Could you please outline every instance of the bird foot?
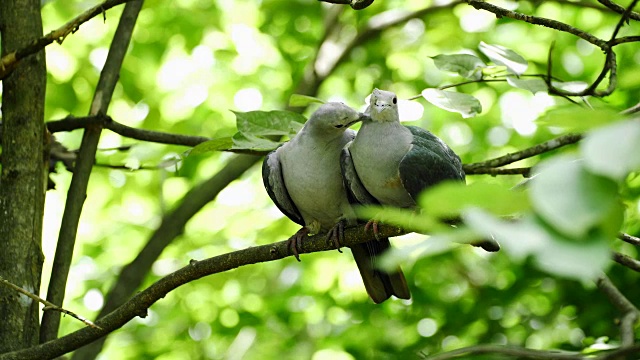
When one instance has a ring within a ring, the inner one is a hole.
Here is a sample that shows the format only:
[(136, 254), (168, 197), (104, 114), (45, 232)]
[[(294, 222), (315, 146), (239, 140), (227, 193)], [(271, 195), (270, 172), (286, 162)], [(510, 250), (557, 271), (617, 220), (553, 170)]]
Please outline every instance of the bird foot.
[(342, 252), (340, 248), (342, 243), (344, 239), (344, 235), (345, 221), (341, 219), (327, 234), (327, 242), (335, 246), (335, 247), (341, 254)]
[(371, 219), (373, 220), (370, 220), (365, 224), (364, 231), (366, 234), (369, 230), (369, 228), (371, 228), (376, 239), (376, 240), (380, 240), (378, 225), (378, 222), (379, 221)]
[(299, 255), (299, 249), (302, 245), (302, 241), (306, 238), (309, 233), (309, 229), (303, 227), (301, 229), (288, 239), (287, 249), (290, 249), (294, 256), (299, 263), (301, 261)]

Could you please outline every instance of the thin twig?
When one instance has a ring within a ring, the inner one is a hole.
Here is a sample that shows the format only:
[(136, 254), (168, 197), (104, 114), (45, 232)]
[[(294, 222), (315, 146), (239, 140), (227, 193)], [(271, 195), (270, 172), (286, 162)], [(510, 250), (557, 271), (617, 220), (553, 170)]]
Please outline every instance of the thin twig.
[(572, 34), (604, 50), (607, 46), (607, 42), (589, 33), (569, 25), (556, 20), (540, 17), (523, 14), (503, 8), (481, 0), (466, 0), (467, 3), (477, 9), (485, 10), (494, 14), (499, 17), (504, 17), (546, 27), (560, 31)]
[[(608, 8), (620, 14), (622, 14), (626, 12), (625, 8), (609, 0), (598, 0), (598, 3), (599, 2)], [(640, 14), (632, 11), (628, 14), (629, 18), (638, 21), (640, 20)]]
[(613, 32), (611, 37), (610, 42), (615, 40), (617, 36), (617, 35), (624, 24), (629, 19), (633, 9), (636, 5), (638, 1), (639, 0), (633, 0), (625, 10), (619, 20)]
[(107, 0), (102, 3), (95, 6), (84, 12), (61, 27), (34, 41), (26, 47), (10, 53), (4, 56), (0, 60), (0, 80), (2, 80), (12, 72), (15, 67), (21, 60), (30, 55), (38, 52), (48, 45), (56, 41), (61, 44), (69, 34), (73, 33), (79, 29), (80, 25), (111, 8), (131, 0)]
[(470, 168), (466, 165), (462, 165), (466, 175), (489, 175), (493, 176), (504, 175), (521, 175), (527, 179), (530, 175), (531, 171), (531, 167), (519, 168), (505, 168), (483, 167), (474, 167)]
[(640, 261), (634, 259), (626, 255), (616, 252), (615, 251), (612, 255), (614, 261), (615, 261), (619, 264), (624, 266), (637, 272), (640, 272)]
[(624, 233), (619, 233), (618, 236), (618, 238), (628, 243), (636, 246), (640, 246), (640, 238)]
[(44, 310), (51, 310), (60, 312), (68, 315), (82, 322), (86, 325), (94, 328), (102, 330), (102, 328), (98, 326), (91, 321), (83, 317), (63, 308), (56, 305), (36, 295), (29, 292), (5, 279), (0, 276), (0, 283), (1, 283), (26, 296), (32, 299), (45, 305)]
[(464, 167), (465, 171), (479, 168), (494, 167), (492, 168), (499, 167), (541, 154), (564, 146), (576, 143), (582, 139), (583, 135), (579, 134), (567, 134), (529, 148), (514, 153), (510, 153), (496, 158), (481, 162), (469, 164)]

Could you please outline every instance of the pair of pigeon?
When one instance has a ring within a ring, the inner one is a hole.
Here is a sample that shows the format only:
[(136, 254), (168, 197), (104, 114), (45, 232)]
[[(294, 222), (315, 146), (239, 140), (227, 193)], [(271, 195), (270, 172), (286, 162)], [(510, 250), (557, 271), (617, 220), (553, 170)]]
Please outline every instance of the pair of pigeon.
[[(263, 163), (262, 174), (265, 187), (270, 197), (281, 211), (293, 221), (303, 226), (290, 240), (294, 254), (299, 261), (297, 247), (308, 234), (327, 232), (328, 238), (339, 248), (345, 224), (356, 224), (356, 217), (351, 205), (358, 204), (374, 204), (414, 209), (419, 192), (444, 180), (465, 181), (465, 176), (460, 159), (441, 139), (419, 127), (402, 125), (399, 120), (397, 97), (392, 92), (375, 89), (370, 98), (370, 104), (364, 115), (341, 103), (326, 103), (313, 113), (300, 132), (287, 143), (267, 155)], [(376, 268), (376, 258), (390, 248), (389, 238), (382, 238), (350, 247), (368, 293), (375, 303), (381, 303), (393, 295), (402, 299), (410, 299), (410, 292), (401, 269), (389, 272)], [(362, 124), (358, 133), (348, 128), (360, 120)]]

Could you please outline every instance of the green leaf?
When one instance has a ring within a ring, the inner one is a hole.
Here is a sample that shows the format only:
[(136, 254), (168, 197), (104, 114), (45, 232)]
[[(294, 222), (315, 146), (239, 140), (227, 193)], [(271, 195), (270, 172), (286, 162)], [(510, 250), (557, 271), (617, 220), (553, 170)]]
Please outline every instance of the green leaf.
[(270, 151), (278, 147), (281, 143), (249, 134), (238, 132), (232, 138), (233, 144), (232, 148), (237, 149), (259, 151)]
[(507, 75), (507, 83), (514, 87), (521, 89), (527, 90), (534, 94), (538, 92), (547, 92), (548, 89), (545, 81), (539, 78), (526, 79), (522, 79), (517, 77), (513, 75)]
[(574, 106), (576, 105), (569, 105), (567, 106), (555, 108), (548, 111), (536, 121), (538, 124), (547, 126), (558, 127), (570, 132), (581, 132), (595, 128), (615, 121), (620, 119), (621, 115), (614, 111), (609, 109), (590, 109)]
[(247, 135), (261, 136), (274, 135), (287, 135), (291, 134), (293, 126), (298, 126), (306, 121), (305, 117), (295, 112), (279, 110), (266, 111), (235, 112), (238, 131)]
[(427, 88), (422, 91), (422, 96), (431, 103), (436, 106), (449, 111), (460, 113), (465, 118), (467, 118), (475, 116), (482, 111), (482, 106), (478, 99), (472, 96), (467, 94), (441, 90), (433, 88)]
[(463, 77), (476, 80), (480, 79), (482, 75), (481, 69), (487, 66), (481, 59), (476, 56), (468, 54), (457, 54), (455, 55), (438, 55), (432, 58), (436, 67), (441, 70), (456, 73)]
[(514, 191), (499, 185), (485, 182), (475, 182), (469, 185), (459, 182), (446, 182), (429, 189), (420, 196), (419, 203), (425, 212), (437, 218), (443, 218), (452, 217), (460, 215), (463, 210), (470, 207), (478, 207), (497, 215), (512, 215), (530, 209), (531, 206), (526, 193), (519, 191)]
[(549, 273), (579, 280), (591, 280), (600, 275), (610, 263), (607, 238), (598, 232), (590, 233), (583, 242), (578, 243), (566, 238), (546, 225), (534, 216), (529, 216), (516, 221), (509, 221), (501, 220), (478, 209), (470, 209), (463, 214), (464, 222), (473, 229), (487, 236), (494, 236), (500, 243), (505, 252), (519, 262), (530, 256), (533, 257), (536, 266)]
[(224, 137), (222, 138), (218, 138), (207, 141), (197, 145), (189, 152), (189, 156), (194, 155), (198, 155), (210, 152), (217, 151), (223, 151), (228, 150), (233, 146), (233, 141), (231, 137)]
[(531, 180), (530, 187), (531, 201), (535, 210), (543, 220), (565, 235), (579, 240), (585, 238), (590, 231), (601, 226), (605, 222), (623, 215), (619, 213), (617, 184), (609, 179), (591, 173), (586, 170), (583, 162), (571, 156), (558, 156), (542, 163), (537, 169), (538, 175)]
[(318, 98), (310, 96), (298, 94), (292, 94), (289, 100), (289, 106), (292, 107), (304, 107), (309, 105), (310, 104), (315, 103), (319, 103), (323, 105), (324, 101)]
[(499, 45), (487, 44), (481, 41), (478, 49), (496, 64), (501, 65), (506, 67), (508, 71), (514, 74), (519, 75), (523, 74), (526, 70), (528, 66), (528, 61), (524, 59), (521, 55), (512, 50)]
[(627, 176), (629, 172), (640, 170), (640, 122), (637, 120), (630, 120), (617, 123), (594, 131), (587, 135), (581, 144), (580, 148), (582, 156), (584, 157), (587, 168), (594, 173), (609, 177), (617, 181), (621, 181)]

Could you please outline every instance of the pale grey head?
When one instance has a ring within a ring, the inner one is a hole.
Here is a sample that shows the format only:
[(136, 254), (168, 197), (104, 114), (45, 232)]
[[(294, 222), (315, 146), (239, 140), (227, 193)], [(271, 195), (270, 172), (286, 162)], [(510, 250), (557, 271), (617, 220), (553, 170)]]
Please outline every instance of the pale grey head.
[(386, 122), (399, 121), (398, 106), (398, 102), (396, 94), (390, 91), (380, 90), (376, 88), (373, 91), (370, 97), (369, 106), (365, 112), (367, 114), (371, 117), (371, 120), (378, 122)]
[(334, 102), (328, 102), (319, 107), (311, 116), (307, 122), (305, 128), (314, 132), (332, 134), (341, 134), (348, 128), (357, 122), (363, 120), (363, 115), (357, 111), (342, 103)]

